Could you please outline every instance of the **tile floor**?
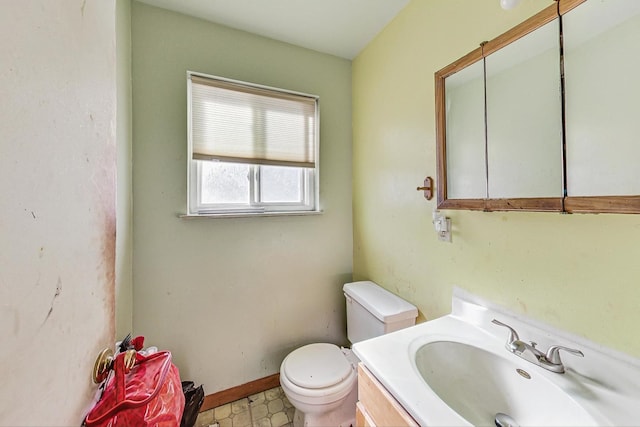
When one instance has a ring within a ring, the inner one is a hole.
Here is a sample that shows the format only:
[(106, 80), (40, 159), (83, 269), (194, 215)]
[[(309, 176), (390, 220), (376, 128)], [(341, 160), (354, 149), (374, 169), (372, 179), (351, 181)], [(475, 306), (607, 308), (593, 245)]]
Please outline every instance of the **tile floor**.
[(295, 408), (289, 403), (280, 386), (266, 391), (252, 395), (246, 398), (200, 413), (194, 427), (207, 427), (211, 426), (222, 427), (291, 427)]

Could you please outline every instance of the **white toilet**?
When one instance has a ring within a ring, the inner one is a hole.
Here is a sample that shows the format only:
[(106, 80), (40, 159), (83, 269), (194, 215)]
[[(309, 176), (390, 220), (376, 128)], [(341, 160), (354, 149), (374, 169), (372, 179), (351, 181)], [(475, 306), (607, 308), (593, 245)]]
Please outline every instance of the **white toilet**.
[[(282, 389), (290, 402), (295, 408), (294, 427), (350, 426), (355, 424), (355, 410), (357, 398), (357, 357), (348, 349), (327, 343), (315, 343), (298, 348), (285, 357), (280, 369), (280, 381)], [(414, 325), (418, 312), (415, 306), (369, 281), (346, 283), (343, 288), (347, 303), (347, 335), (351, 344)]]

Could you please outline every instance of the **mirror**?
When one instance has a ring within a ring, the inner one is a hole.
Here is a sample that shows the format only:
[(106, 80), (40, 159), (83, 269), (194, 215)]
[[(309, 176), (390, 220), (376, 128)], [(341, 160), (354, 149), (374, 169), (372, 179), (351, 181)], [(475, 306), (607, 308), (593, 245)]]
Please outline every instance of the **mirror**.
[(559, 19), (550, 22), (486, 57), (488, 184), (488, 196), (492, 199), (562, 197), (563, 187), (562, 164), (562, 105), (560, 71)]
[(436, 73), (436, 93), (438, 165), (438, 208), (443, 209), (561, 211), (563, 186), (562, 165), (562, 130), (561, 113), (559, 28), (557, 7), (553, 5), (499, 37), (486, 43), (474, 51)]
[(447, 173), (448, 193), (450, 198), (457, 199), (481, 199), (486, 197), (487, 191), (486, 181), (484, 115), (484, 69), (482, 61), (478, 61), (446, 79), (445, 85), (446, 97)]
[(636, 166), (640, 155), (640, 58), (640, 1), (604, 0), (560, 0), (536, 15), (436, 73), (436, 129), (438, 168), (438, 209), (500, 210), (640, 213), (640, 168)]
[[(567, 173), (567, 194), (571, 203), (573, 197), (614, 196), (631, 196), (625, 205), (633, 207), (640, 192), (640, 113), (640, 2), (636, 1), (588, 1), (563, 16), (566, 115)], [(608, 207), (613, 202), (622, 203), (624, 199), (609, 199)]]

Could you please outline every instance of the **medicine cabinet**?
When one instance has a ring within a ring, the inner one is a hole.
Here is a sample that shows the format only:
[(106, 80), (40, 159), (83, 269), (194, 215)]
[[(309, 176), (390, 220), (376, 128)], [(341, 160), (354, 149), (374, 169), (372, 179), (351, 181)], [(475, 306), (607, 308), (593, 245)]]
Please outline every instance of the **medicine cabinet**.
[(436, 126), (438, 169), (438, 208), (495, 211), (522, 210), (532, 211), (640, 213), (640, 79), (635, 76), (640, 76), (640, 0), (560, 0), (536, 15), (491, 41), (483, 42), (478, 48), (436, 73)]

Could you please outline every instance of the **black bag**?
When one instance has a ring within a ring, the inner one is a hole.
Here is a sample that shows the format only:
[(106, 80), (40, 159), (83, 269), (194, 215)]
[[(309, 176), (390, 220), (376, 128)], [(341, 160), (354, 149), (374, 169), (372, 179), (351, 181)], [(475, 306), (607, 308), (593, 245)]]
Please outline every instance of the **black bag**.
[(194, 381), (182, 381), (182, 389), (185, 396), (185, 406), (184, 408), (180, 426), (183, 427), (192, 427), (194, 426), (200, 409), (204, 401), (204, 391), (202, 385), (195, 387)]

